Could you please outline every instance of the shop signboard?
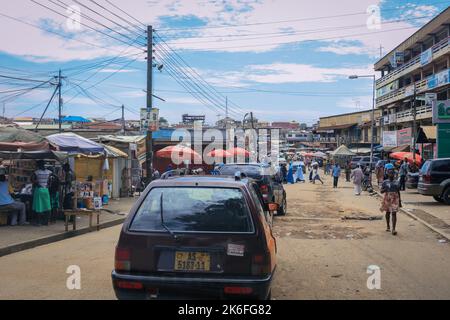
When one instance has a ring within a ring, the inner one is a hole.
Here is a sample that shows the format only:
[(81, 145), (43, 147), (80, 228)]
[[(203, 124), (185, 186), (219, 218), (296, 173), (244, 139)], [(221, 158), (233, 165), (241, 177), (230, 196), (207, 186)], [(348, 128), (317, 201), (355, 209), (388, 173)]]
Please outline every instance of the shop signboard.
[(397, 142), (398, 146), (409, 145), (411, 144), (412, 138), (412, 129), (410, 128), (404, 128), (406, 129), (398, 130), (397, 133)]
[(427, 79), (427, 85), (429, 89), (431, 89), (445, 85), (449, 83), (449, 70), (447, 69), (445, 70), (440, 72), (434, 75), (429, 76)]
[(397, 147), (397, 132), (395, 131), (384, 131), (383, 134), (383, 147)]
[(405, 97), (413, 96), (414, 94), (414, 85), (411, 85), (405, 88)]
[(432, 60), (433, 55), (432, 48), (429, 48), (429, 49), (423, 52), (420, 57), (420, 61), (422, 66), (424, 66), (430, 63)]
[(159, 109), (155, 108), (152, 108), (149, 113), (148, 110), (145, 108), (141, 109), (141, 133), (144, 134), (148, 131), (152, 131), (152, 132), (160, 130), (159, 129)]
[(450, 123), (440, 123), (442, 124), (438, 124), (437, 133), (437, 150), (438, 158), (449, 158), (450, 156)]
[(433, 104), (433, 123), (435, 124), (450, 123), (450, 98), (449, 100), (445, 100), (437, 101)]
[(159, 109), (155, 108), (152, 108), (150, 113), (149, 116), (149, 122), (148, 126), (149, 126), (148, 130), (154, 132), (159, 130)]

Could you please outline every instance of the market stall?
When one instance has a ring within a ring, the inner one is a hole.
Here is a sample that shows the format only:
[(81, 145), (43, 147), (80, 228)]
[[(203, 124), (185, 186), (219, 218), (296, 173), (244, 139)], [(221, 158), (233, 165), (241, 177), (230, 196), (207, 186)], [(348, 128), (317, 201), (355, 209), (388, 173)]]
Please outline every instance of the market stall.
[(75, 175), (75, 183), (73, 204), (70, 209), (84, 208), (89, 209), (100, 209), (103, 205), (107, 205), (111, 197), (118, 197), (120, 193), (121, 183), (120, 165), (117, 159), (122, 158), (126, 159), (127, 155), (119, 150), (99, 144), (75, 134), (71, 133), (65, 133), (63, 134), (58, 134), (47, 137), (52, 147), (60, 151), (68, 152), (70, 165)]
[[(6, 167), (7, 171), (8, 181), (13, 193), (15, 200), (24, 203), (26, 207), (26, 217), (28, 222), (36, 222), (38, 217), (33, 210), (34, 191), (31, 178), (38, 168), (36, 164), (40, 161), (43, 162), (45, 168), (50, 170), (53, 177), (52, 181), (56, 181), (48, 187), (51, 199), (49, 214), (48, 218), (50, 222), (55, 220), (58, 216), (62, 216), (62, 200), (64, 180), (63, 164), (67, 161), (67, 154), (59, 152), (47, 151), (0, 151), (0, 159), (2, 159), (2, 165)], [(7, 223), (3, 218), (2, 224)]]

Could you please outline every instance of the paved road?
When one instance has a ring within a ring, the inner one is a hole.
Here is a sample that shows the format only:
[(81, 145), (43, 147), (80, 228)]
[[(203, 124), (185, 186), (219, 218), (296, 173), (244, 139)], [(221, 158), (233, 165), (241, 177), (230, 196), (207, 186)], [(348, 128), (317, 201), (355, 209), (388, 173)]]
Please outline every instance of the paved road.
[[(340, 218), (346, 215), (379, 215), (378, 200), (366, 195), (359, 197), (352, 196), (351, 185), (347, 184), (336, 190), (330, 189), (328, 177), (325, 186), (306, 184), (288, 185), (289, 211), (288, 216), (276, 219), (274, 232), (278, 235), (279, 259), (279, 268), (273, 291), (274, 299), (425, 299), (450, 299), (450, 274), (447, 269), (450, 264), (450, 246), (439, 242), (436, 234), (404, 215), (399, 218), (399, 235), (395, 237), (385, 231), (384, 221), (354, 221), (342, 222)], [(113, 299), (114, 295), (111, 287), (110, 274), (113, 263), (114, 248), (121, 227), (115, 227), (0, 258), (0, 299)], [(69, 265), (80, 265), (82, 275), (81, 290), (67, 290), (66, 285), (67, 276), (66, 270)], [(369, 265), (378, 265), (381, 269), (381, 290), (368, 290), (366, 284), (368, 276), (366, 272)]]

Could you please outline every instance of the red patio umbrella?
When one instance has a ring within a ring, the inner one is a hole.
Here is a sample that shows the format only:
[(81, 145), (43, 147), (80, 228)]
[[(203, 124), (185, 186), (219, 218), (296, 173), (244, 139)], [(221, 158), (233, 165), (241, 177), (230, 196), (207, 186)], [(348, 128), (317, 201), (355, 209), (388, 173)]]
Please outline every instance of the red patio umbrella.
[(250, 152), (242, 148), (236, 147), (238, 148), (234, 148), (230, 150), (227, 151), (233, 156), (250, 157)]
[[(403, 160), (406, 158), (408, 162), (412, 164), (414, 160), (414, 156), (412, 152), (396, 152), (391, 154), (390, 153), (390, 157), (397, 160)], [(422, 162), (422, 158), (420, 155), (416, 154), (415, 157), (416, 163), (420, 163)]]
[(189, 160), (201, 160), (201, 156), (196, 152), (190, 148), (185, 146), (177, 145), (175, 146), (170, 146), (162, 149), (157, 152), (156, 151), (156, 156), (162, 158), (174, 159)]
[(233, 157), (233, 154), (225, 150), (221, 149), (215, 149), (208, 153), (207, 156), (213, 158), (226, 158)]

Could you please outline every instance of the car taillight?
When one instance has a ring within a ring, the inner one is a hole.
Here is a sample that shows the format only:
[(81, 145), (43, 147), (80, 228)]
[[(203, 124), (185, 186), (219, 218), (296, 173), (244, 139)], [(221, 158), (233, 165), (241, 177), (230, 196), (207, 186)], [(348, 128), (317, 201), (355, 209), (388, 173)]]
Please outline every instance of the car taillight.
[(252, 275), (266, 275), (270, 274), (271, 270), (271, 265), (270, 256), (267, 252), (267, 254), (257, 254), (252, 257)]
[(117, 247), (116, 249), (115, 256), (115, 270), (118, 271), (130, 271), (131, 267), (131, 254), (130, 249)]
[(229, 286), (224, 288), (224, 293), (226, 294), (243, 295), (247, 295), (253, 293), (253, 288), (249, 287), (239, 287)]
[(424, 184), (425, 183), (431, 183), (431, 174), (430, 170), (428, 170), (423, 177)]
[(262, 185), (260, 188), (260, 192), (263, 194), (267, 194), (269, 193), (269, 189), (268, 185)]

